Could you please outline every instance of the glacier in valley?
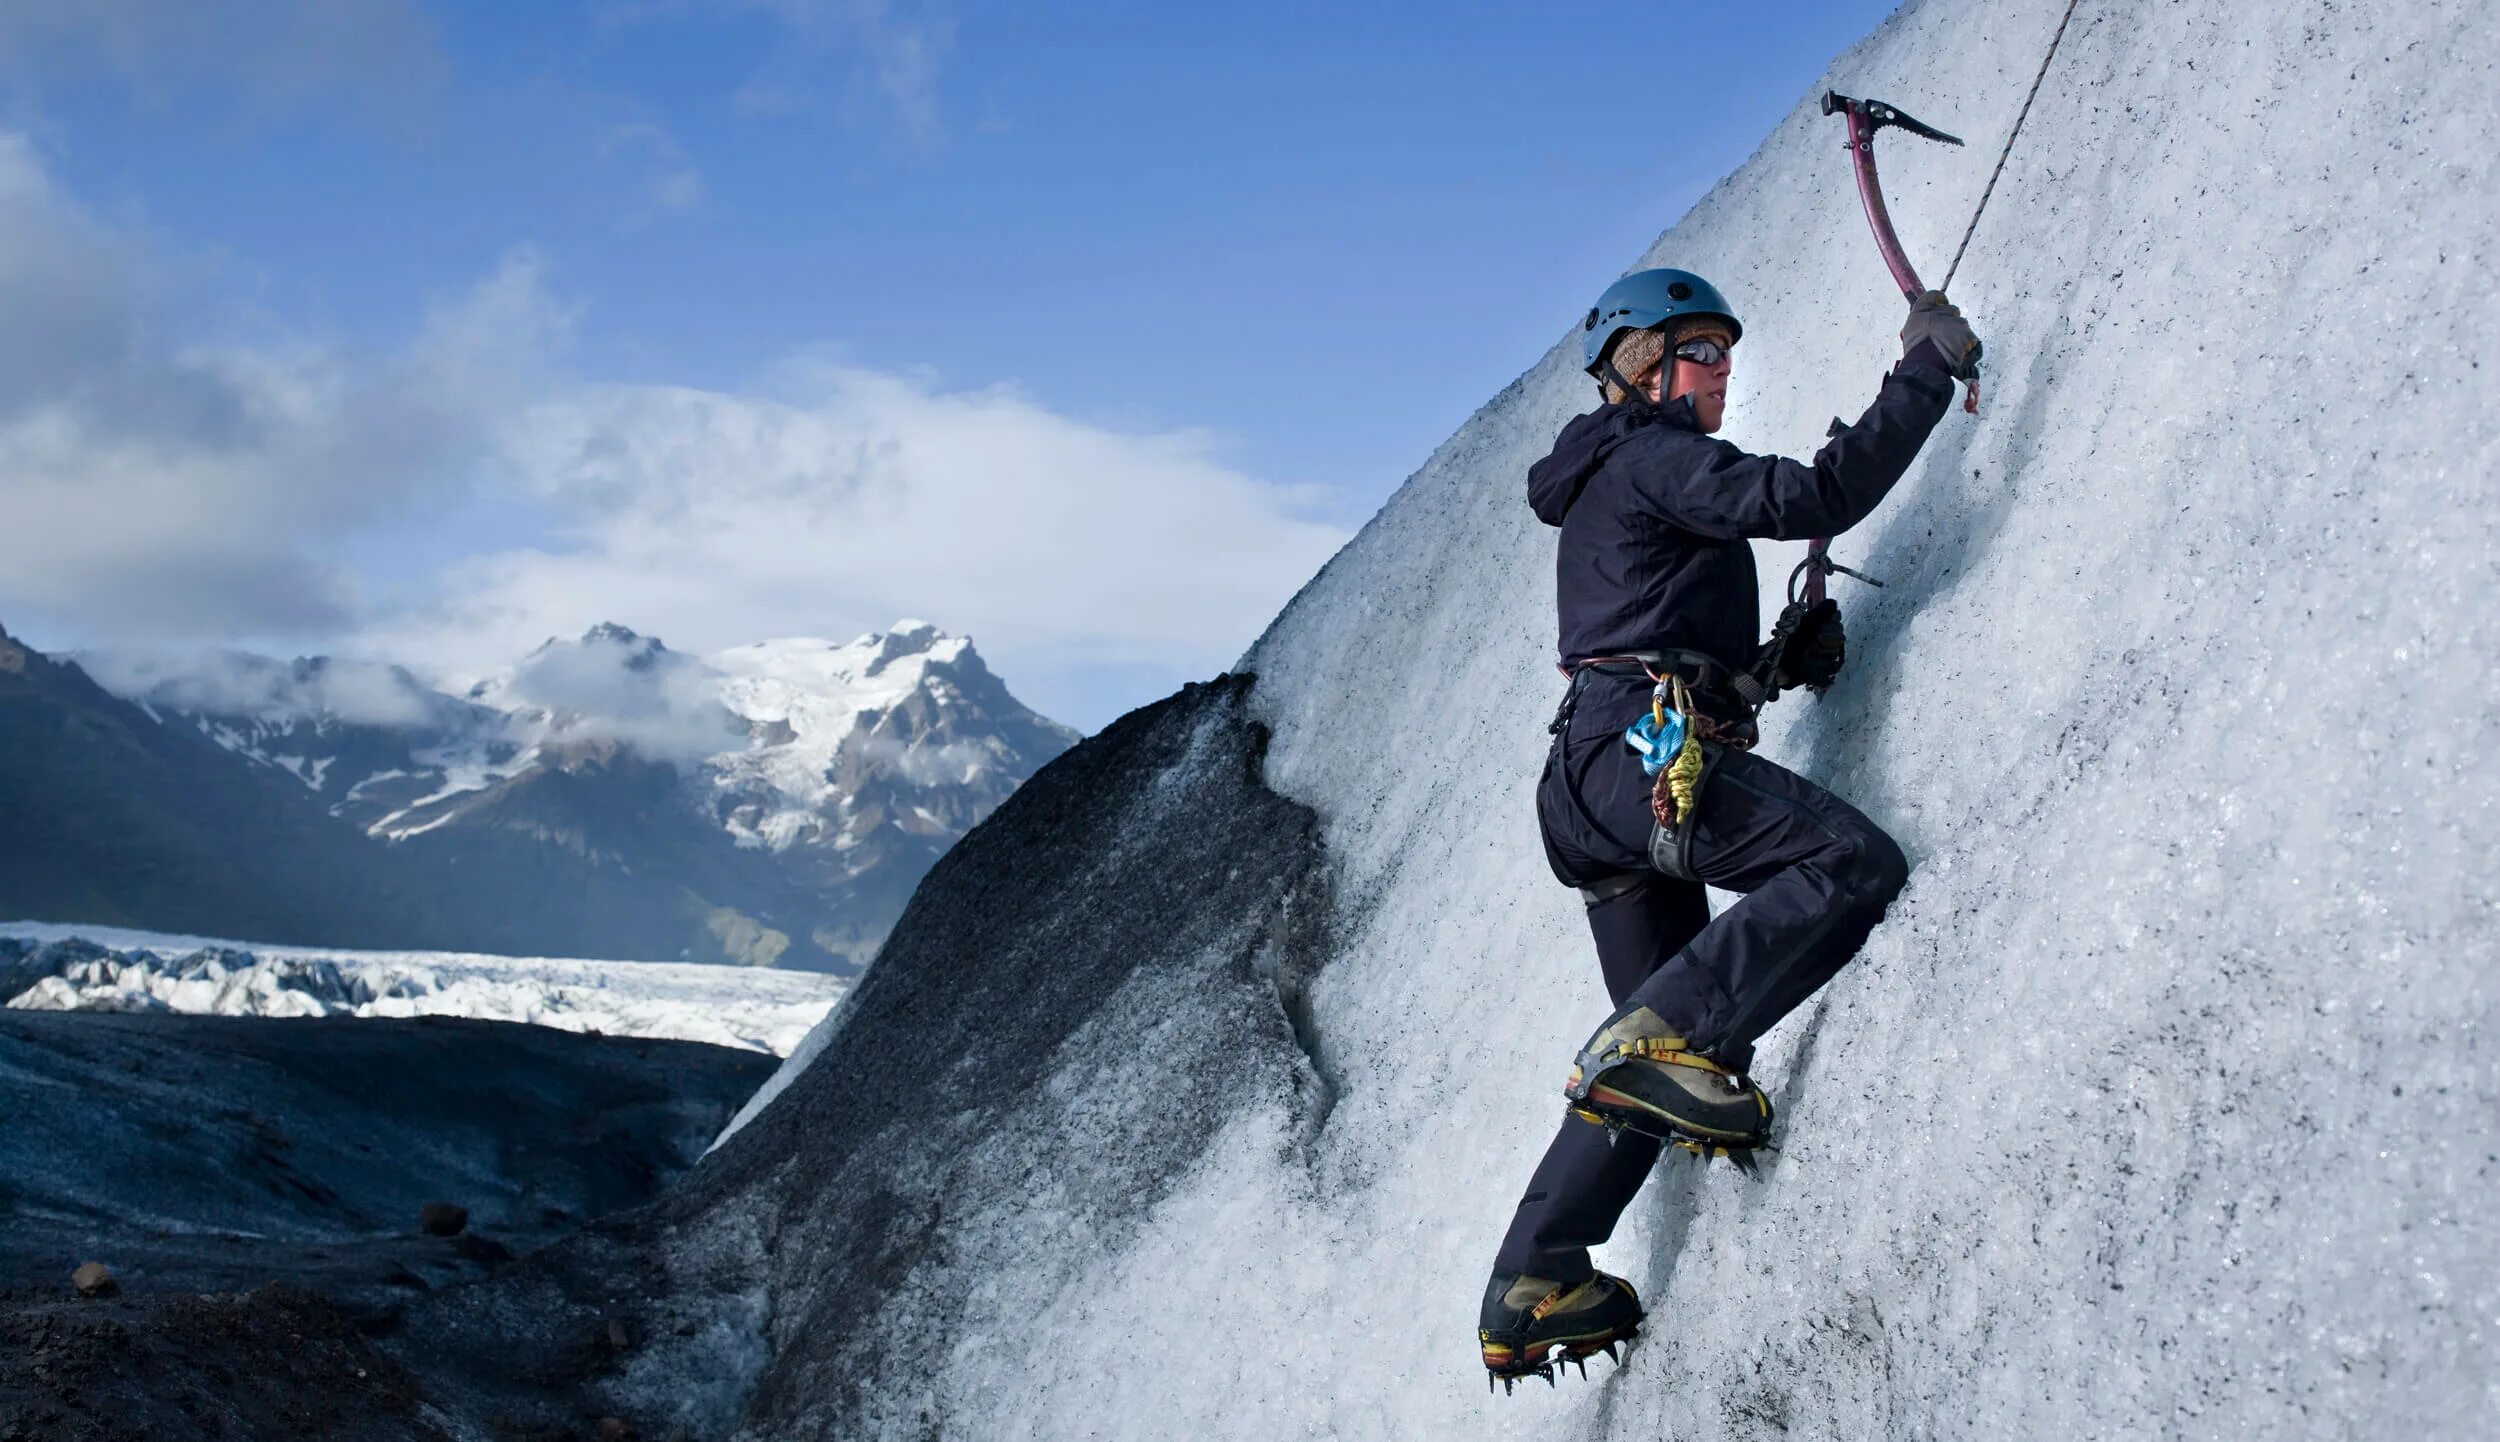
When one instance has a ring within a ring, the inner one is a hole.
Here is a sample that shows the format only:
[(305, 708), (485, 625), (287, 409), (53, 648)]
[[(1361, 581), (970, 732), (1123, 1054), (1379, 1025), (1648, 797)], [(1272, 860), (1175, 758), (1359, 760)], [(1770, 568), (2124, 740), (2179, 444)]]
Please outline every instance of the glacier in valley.
[[(1599, 1258), (1649, 1299), (1652, 1333), (1618, 1373), (1488, 1397), (1471, 1332), (1491, 1252), (1557, 1114), (1561, 1072), (1606, 1004), (1573, 895), (1545, 872), (1529, 803), (1552, 703), (1552, 538), (1526, 511), (1520, 478), (1590, 391), (1563, 344), (1471, 419), (1283, 612), (1235, 677), (1135, 713), (1043, 771), (930, 874), (886, 950), (778, 1093), (651, 1211), (560, 1245), (494, 1285), (441, 1295), (395, 1346), (473, 1414), (507, 1402), (604, 1306), (625, 1306), (653, 1345), (583, 1385), (647, 1429), (739, 1438), (2481, 1436), (2500, 1397), (2500, 1081), (2491, 858), (2500, 853), (2497, 585), (2500, 196), (2500, 33), (2478, 3), (2083, 3), (1955, 286), (1992, 357), (1982, 414), (1949, 417), (1900, 491), (1835, 550), (1888, 585), (1844, 588), (1853, 660), (1829, 698), (1786, 700), (1767, 717), (1766, 753), (1832, 785), (1894, 831), (1915, 865), (1909, 888), (1856, 964), (1766, 1040), (1757, 1069), (1785, 1120), (1763, 1176), (1666, 1164)], [(1710, 275), (1745, 315), (1729, 438), (1799, 455), (1872, 394), (1901, 314), (1860, 219), (1837, 129), (1809, 99), (1643, 258)], [(1837, 60), (1825, 79), (1975, 139), (1971, 151), (1889, 150), (1891, 205), (1913, 257), (1940, 271), (2063, 7), (1923, 0)], [(1797, 549), (1762, 547), (1768, 588)]]
[(444, 952), (364, 952), (331, 948), (276, 946), (90, 926), (0, 921), (0, 1005), (27, 1011), (166, 1012), (187, 1015), (290, 1017), (453, 1017), (534, 1024), (567, 1031), (692, 1041), (788, 1056), (839, 1001), (849, 983), (839, 976), (701, 964), (494, 956)]

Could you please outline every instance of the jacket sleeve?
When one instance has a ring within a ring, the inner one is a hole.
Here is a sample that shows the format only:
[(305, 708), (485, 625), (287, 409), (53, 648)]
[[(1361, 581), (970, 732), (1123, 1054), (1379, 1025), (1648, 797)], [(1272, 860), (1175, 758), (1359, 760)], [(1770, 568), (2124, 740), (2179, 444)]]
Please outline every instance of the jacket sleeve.
[(1856, 422), (1831, 439), (1809, 465), (1781, 457), (1754, 456), (1727, 442), (1670, 427), (1650, 427), (1629, 438), (1609, 456), (1608, 465), (1621, 468), (1642, 505), (1682, 528), (1716, 539), (1804, 539), (1841, 534), (1871, 513), (1906, 471), (1949, 406), (1954, 391), (1950, 376), (1923, 366), (1905, 365), (1888, 374), (1876, 399)]

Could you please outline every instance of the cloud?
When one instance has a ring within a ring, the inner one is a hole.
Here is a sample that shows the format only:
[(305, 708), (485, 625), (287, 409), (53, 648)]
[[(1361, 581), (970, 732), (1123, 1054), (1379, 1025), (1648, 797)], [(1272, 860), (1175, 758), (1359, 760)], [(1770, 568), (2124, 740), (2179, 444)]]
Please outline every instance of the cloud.
[(136, 649), (78, 653), (72, 658), (108, 691), (166, 709), (256, 717), (309, 719), (327, 716), (347, 723), (410, 727), (441, 720), (451, 705), (403, 670), (385, 665), (334, 660), (282, 662), (258, 655), (221, 650)]
[(195, 337), (199, 301), (170, 267), (59, 192), (23, 140), (0, 133), (0, 333), (0, 613), (86, 646), (185, 643), (324, 646), (460, 681), (492, 673), (545, 640), (614, 619), (700, 652), (792, 633), (847, 639), (915, 613), (972, 636), (1029, 702), (1083, 725), (1229, 663), (1346, 535), (1312, 516), (1320, 497), (1241, 473), (1203, 432), (1112, 428), (1063, 416), (1016, 389), (951, 387), (937, 377), (800, 359), (743, 392), (586, 380), (568, 366), (574, 310), (550, 294), (539, 258), (519, 250), (468, 291), (432, 306), (405, 346), (376, 353), (300, 339), (247, 346)]
[(252, 110), (276, 112), (333, 96), (345, 99), (388, 123), (412, 123), (432, 100), (448, 69), (435, 31), (412, 0), (242, 0), (238, 3), (202, 4), (195, 0), (0, 0), (0, 69), (39, 83), (75, 83), (99, 67), (118, 75), (150, 103), (164, 103), (185, 92), (218, 91)]
[(695, 208), (706, 198), (707, 188), (699, 172), (687, 166), (662, 171), (652, 177), (648, 190), (648, 198), (655, 209), (663, 211), (681, 211)]
[(507, 432), (503, 466), (559, 521), (559, 545), (489, 551), (454, 566), (434, 606), (386, 626), (384, 646), (452, 673), (611, 616), (666, 627), (674, 645), (703, 651), (799, 630), (840, 638), (870, 630), (907, 611), (939, 616), (949, 631), (974, 634), (1002, 671), (1030, 694), (1069, 697), (1077, 674), (1142, 665), (1208, 675), (1230, 662), (1290, 595), (1346, 538), (1343, 530), (1307, 517), (1318, 496), (1261, 482), (1224, 465), (1203, 433), (1117, 431), (1062, 417), (1012, 389), (950, 390), (930, 377), (808, 362), (787, 369), (770, 397), (657, 386), (587, 386), (534, 407)]
[(646, 168), (639, 207), (630, 218), (633, 224), (644, 224), (662, 214), (683, 212), (699, 207), (708, 197), (708, 188), (701, 174), (676, 138), (662, 127), (644, 121), (614, 127), (605, 146), (607, 153), (637, 156)]
[[(943, 62), (954, 41), (954, 20), (936, 0), (617, 0), (600, 11), (603, 24), (640, 24), (687, 18), (762, 14), (780, 25), (783, 39), (773, 60), (732, 94), (736, 112), (751, 117), (786, 116), (810, 109), (812, 95), (840, 94), (845, 115), (854, 124), (882, 126), (912, 149), (925, 152), (942, 147), (947, 137), (939, 86)], [(844, 68), (846, 84), (828, 84), (821, 72), (830, 65)]]
[(500, 416), (545, 385), (547, 352), (560, 344), (570, 316), (545, 296), (534, 257), (520, 251), (471, 293), (434, 308), (409, 346), (397, 355), (358, 355), (305, 339), (255, 347), (200, 338), (189, 321), (197, 302), (148, 248), (103, 224), (53, 185), (24, 137), (0, 132), (0, 333), (0, 535), (10, 538), (10, 565), (0, 569), (0, 603), (76, 618), (87, 636), (108, 639), (330, 634), (354, 623), (358, 583), (334, 558), (339, 540), (447, 500), (478, 473), (461, 463), (490, 455)]
[(689, 765), (722, 751), (738, 749), (750, 738), (745, 722), (721, 704), (721, 675), (691, 657), (660, 648), (656, 640), (605, 626), (574, 641), (550, 641), (494, 682), (483, 698), (495, 706), (532, 708), (548, 713), (556, 738), (577, 741), (610, 740), (625, 743), (649, 757)]

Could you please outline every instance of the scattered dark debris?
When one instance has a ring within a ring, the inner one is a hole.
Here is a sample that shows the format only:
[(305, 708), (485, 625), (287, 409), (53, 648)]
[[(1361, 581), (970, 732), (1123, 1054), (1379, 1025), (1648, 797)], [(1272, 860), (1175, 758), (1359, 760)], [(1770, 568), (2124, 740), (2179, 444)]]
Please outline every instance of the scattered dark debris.
[(421, 1210), (418, 1227), (424, 1235), (445, 1238), (457, 1236), (467, 1229), (470, 1214), (466, 1208), (448, 1202), (437, 1201), (427, 1203)]
[(414, 1382), (401, 1367), (378, 1353), (326, 1299), (302, 1287), (273, 1285), (248, 1293), (147, 1295), (74, 1301), (42, 1288), (0, 1290), (0, 1437), (13, 1442), (148, 1442), (174, 1437), (354, 1439), (358, 1442), (452, 1442), (428, 1416)]

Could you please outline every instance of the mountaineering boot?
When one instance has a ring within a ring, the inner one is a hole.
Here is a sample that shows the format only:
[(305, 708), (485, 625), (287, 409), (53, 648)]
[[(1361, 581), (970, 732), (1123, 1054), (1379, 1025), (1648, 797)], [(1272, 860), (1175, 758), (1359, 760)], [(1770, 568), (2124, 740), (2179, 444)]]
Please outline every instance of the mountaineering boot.
[(1634, 1338), (1644, 1314), (1634, 1290), (1625, 1280), (1600, 1272), (1579, 1284), (1565, 1284), (1538, 1277), (1496, 1271), (1489, 1282), (1480, 1317), (1480, 1341), (1489, 1381), (1500, 1380), (1506, 1391), (1521, 1378), (1542, 1377), (1551, 1384), (1562, 1362), (1577, 1363), (1585, 1376), (1585, 1358), (1601, 1351), (1618, 1360), (1617, 1346)]
[(1773, 1114), (1768, 1098), (1743, 1075), (1694, 1050), (1647, 1007), (1637, 1007), (1610, 1020), (1580, 1049), (1565, 1089), (1575, 1110), (1601, 1123), (1658, 1137), (1701, 1153), (1747, 1150), (1765, 1144)]

